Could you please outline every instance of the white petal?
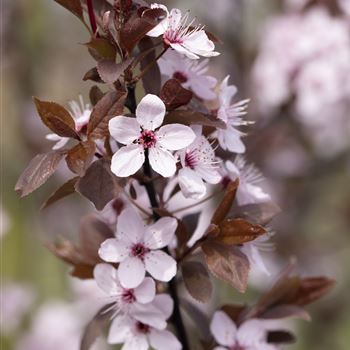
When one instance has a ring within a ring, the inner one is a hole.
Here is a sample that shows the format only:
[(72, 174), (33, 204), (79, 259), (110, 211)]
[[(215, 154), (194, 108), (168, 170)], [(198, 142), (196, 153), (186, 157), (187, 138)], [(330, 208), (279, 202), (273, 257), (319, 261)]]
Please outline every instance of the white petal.
[(199, 55), (206, 57), (211, 57), (220, 55), (218, 54), (220, 53), (213, 51), (215, 47), (214, 43), (210, 40), (204, 30), (199, 30), (185, 37), (185, 39), (183, 43), (183, 46), (193, 53)]
[(192, 59), (199, 59), (200, 57), (192, 52), (187, 48), (186, 48), (180, 44), (176, 43), (170, 43), (170, 46), (176, 51), (186, 56), (187, 58)]
[(127, 177), (137, 172), (141, 167), (144, 162), (145, 158), (144, 151), (143, 147), (137, 144), (130, 144), (132, 145), (125, 146), (121, 148), (113, 155), (111, 165), (111, 171), (116, 175), (120, 177)]
[(206, 187), (202, 179), (195, 171), (187, 167), (180, 170), (178, 175), (179, 185), (183, 194), (185, 198), (199, 199), (203, 198), (206, 193)]
[(169, 281), (176, 275), (177, 267), (176, 261), (170, 256), (164, 252), (159, 250), (155, 250), (157, 251), (152, 251), (147, 254), (145, 258), (145, 263), (146, 269), (151, 275), (151, 276), (160, 281), (167, 282)]
[(109, 330), (108, 339), (108, 343), (111, 344), (117, 344), (122, 343), (130, 336), (131, 330), (130, 328), (132, 324), (129, 318), (124, 316), (117, 316), (113, 320)]
[(159, 249), (167, 246), (171, 242), (174, 237), (176, 229), (178, 224), (175, 218), (168, 217), (164, 217), (159, 219), (156, 223), (148, 227), (146, 232), (144, 241), (146, 246), (151, 249)]
[(160, 126), (163, 122), (166, 110), (165, 104), (163, 102), (158, 96), (151, 94), (147, 94), (140, 102), (137, 107), (136, 112), (136, 117), (138, 122), (144, 129), (149, 130), (154, 130)]
[(114, 238), (110, 238), (110, 239), (105, 240), (101, 245), (98, 252), (99, 255), (104, 261), (117, 263), (122, 261), (128, 257), (130, 251), (130, 247), (126, 242), (120, 241)]
[(157, 141), (160, 145), (166, 149), (171, 150), (179, 150), (184, 148), (188, 146), (193, 142), (196, 137), (195, 133), (193, 131), (190, 127), (184, 125), (178, 124), (169, 124), (161, 127), (157, 133)]
[(154, 171), (155, 171), (164, 177), (170, 177), (175, 174), (176, 170), (176, 160), (174, 156), (168, 151), (163, 149), (160, 147), (155, 146), (149, 149), (149, 158), (150, 164)]
[(197, 166), (196, 169), (197, 174), (203, 178), (206, 182), (211, 184), (215, 184), (219, 183), (222, 179), (222, 177), (219, 172), (216, 168), (207, 168), (204, 166)]
[(172, 29), (176, 30), (180, 26), (182, 17), (181, 11), (182, 10), (175, 8), (171, 10), (168, 18), (169, 22), (169, 28)]
[(136, 211), (132, 208), (126, 208), (122, 212), (118, 218), (117, 225), (117, 238), (127, 242), (134, 243), (132, 244), (139, 243), (142, 239), (146, 230), (146, 226)]
[(93, 274), (94, 274), (94, 278), (98, 286), (106, 293), (111, 296), (116, 295), (120, 292), (122, 288), (121, 288), (117, 275), (117, 269), (116, 269), (111, 265), (102, 263), (95, 266)]
[(240, 175), (240, 172), (237, 166), (232, 162), (228, 160), (228, 161), (225, 162), (225, 165), (228, 171), (230, 176), (233, 180), (237, 179)]
[(155, 283), (153, 279), (149, 277), (146, 277), (140, 285), (134, 289), (134, 294), (136, 299), (138, 303), (144, 304), (149, 303), (154, 299), (156, 292), (156, 288)]
[(235, 343), (237, 331), (236, 325), (234, 323), (224, 312), (220, 311), (216, 311), (211, 322), (210, 327), (211, 332), (218, 344), (225, 346), (233, 346)]
[(166, 319), (163, 314), (161, 310), (157, 306), (152, 303), (144, 304), (134, 303), (130, 308), (129, 312), (132, 317), (137, 320), (152, 327), (159, 329), (165, 329), (167, 325)]
[(225, 78), (220, 85), (219, 92), (219, 97), (220, 103), (222, 107), (226, 107), (230, 106), (231, 101), (234, 96), (236, 95), (237, 91), (238, 91), (236, 86), (232, 85), (228, 85), (228, 82), (230, 77), (229, 75), (225, 77)]
[(138, 334), (136, 335), (131, 336), (133, 337), (128, 338), (121, 349), (122, 350), (148, 350), (149, 348), (149, 346), (146, 335), (142, 334)]
[(266, 330), (264, 326), (264, 322), (261, 321), (256, 319), (250, 319), (242, 324), (239, 328), (237, 334), (237, 340), (238, 340), (240, 344), (247, 346), (253, 345), (260, 342), (264, 342), (266, 338)]
[(230, 126), (228, 126), (226, 130), (218, 130), (218, 139), (221, 147), (226, 150), (227, 149), (232, 152), (239, 153), (244, 153), (245, 151), (245, 146), (243, 142), (241, 141), (242, 133), (239, 131)]
[(122, 286), (129, 289), (137, 287), (141, 284), (145, 277), (145, 266), (143, 262), (139, 258), (133, 257), (129, 257), (121, 262), (118, 269), (118, 274), (119, 280)]
[(157, 37), (165, 33), (166, 29), (168, 28), (169, 22), (168, 20), (169, 14), (168, 10), (166, 6), (161, 4), (151, 4), (151, 8), (153, 9), (155, 8), (159, 8), (165, 11), (166, 13), (166, 18), (162, 21), (155, 27), (147, 33), (147, 35), (153, 37)]
[(150, 344), (154, 349), (159, 350), (181, 350), (182, 346), (178, 339), (176, 338), (174, 334), (167, 330), (154, 330), (156, 329), (152, 330), (149, 337), (150, 341)]
[(170, 295), (163, 293), (165, 294), (157, 294), (152, 304), (156, 306), (162, 313), (164, 318), (167, 319), (172, 315), (174, 306), (174, 302)]
[(141, 130), (138, 121), (134, 118), (122, 116), (118, 116), (113, 118), (109, 122), (109, 131), (112, 137), (117, 141), (125, 145), (131, 144), (135, 140), (139, 138)]

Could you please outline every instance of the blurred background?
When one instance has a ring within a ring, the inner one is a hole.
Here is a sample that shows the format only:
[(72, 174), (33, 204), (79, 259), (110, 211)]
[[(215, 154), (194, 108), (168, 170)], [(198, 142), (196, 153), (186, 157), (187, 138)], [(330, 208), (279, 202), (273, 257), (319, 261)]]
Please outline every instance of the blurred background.
[[(224, 42), (217, 48), (223, 55), (211, 60), (211, 73), (220, 80), (230, 73), (230, 82), (238, 86), (240, 98), (252, 98), (248, 117), (256, 122), (251, 134), (245, 138), (248, 150), (247, 157), (262, 170), (268, 187), (276, 203), (283, 209), (273, 224), (275, 251), (266, 254), (276, 273), (292, 256), (297, 258), (299, 271), (305, 275), (324, 275), (336, 279), (337, 285), (330, 295), (310, 308), (313, 322), (295, 322), (299, 342), (287, 348), (294, 350), (348, 350), (350, 342), (350, 308), (349, 303), (350, 275), (347, 270), (350, 263), (349, 227), (350, 220), (350, 0), (263, 0), (184, 0), (163, 2), (187, 10)], [(44, 242), (60, 236), (75, 236), (78, 230), (80, 217), (93, 209), (76, 195), (44, 211), (39, 211), (41, 204), (68, 175), (63, 167), (42, 189), (20, 201), (13, 189), (18, 176), (32, 157), (51, 148), (53, 144), (44, 138), (48, 131), (41, 123), (34, 109), (31, 96), (64, 104), (82, 95), (87, 103), (90, 84), (82, 81), (83, 74), (95, 64), (82, 44), (89, 40), (88, 34), (79, 21), (53, 1), (41, 0), (2, 0), (1, 29), (2, 51), (1, 74), (2, 95), (1, 126), (2, 174), (1, 199), (1, 332), (2, 350), (74, 350), (79, 342), (81, 330), (88, 319), (98, 308), (101, 299), (93, 283), (76, 281), (67, 276), (68, 268), (44, 247)], [(272, 284), (275, 276), (260, 276), (253, 274), (249, 292), (242, 297), (223, 285), (217, 295), (227, 301), (252, 301)], [(106, 345), (101, 341), (95, 349), (105, 349)]]

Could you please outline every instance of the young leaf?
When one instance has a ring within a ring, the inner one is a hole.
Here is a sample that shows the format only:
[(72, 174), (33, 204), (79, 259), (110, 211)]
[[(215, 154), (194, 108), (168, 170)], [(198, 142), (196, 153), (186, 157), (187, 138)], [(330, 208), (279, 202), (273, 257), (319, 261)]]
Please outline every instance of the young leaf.
[(185, 261), (181, 266), (182, 270), (182, 274), (186, 288), (192, 297), (198, 301), (205, 303), (209, 301), (211, 297), (212, 293), (212, 285), (207, 269), (200, 262), (196, 261)]
[(227, 186), (225, 194), (222, 200), (213, 215), (212, 220), (211, 218), (211, 223), (218, 225), (223, 221), (231, 208), (234, 200), (236, 196), (237, 189), (239, 184), (239, 180), (238, 179), (234, 181), (231, 181)]
[(115, 82), (124, 72), (130, 65), (134, 59), (130, 58), (125, 61), (121, 63), (117, 63), (113, 60), (107, 59), (100, 60), (97, 64), (97, 70), (99, 75), (104, 82), (111, 84)]
[(83, 15), (83, 11), (80, 0), (53, 0), (65, 8), (76, 16), (81, 20), (84, 21)]
[(100, 61), (98, 60), (106, 59), (115, 60), (117, 52), (115, 46), (112, 45), (107, 39), (99, 37), (99, 38), (92, 37), (90, 41), (84, 45), (89, 48), (89, 51), (95, 60)]
[(56, 202), (75, 192), (75, 185), (80, 177), (74, 177), (68, 181), (56, 190), (43, 204), (41, 208), (41, 211), (45, 209)]
[(308, 312), (301, 307), (300, 306), (292, 305), (279, 305), (272, 308), (267, 310), (267, 311), (260, 315), (260, 318), (269, 319), (274, 319), (295, 318), (302, 319), (306, 321), (311, 321), (311, 318)]
[(106, 94), (98, 101), (93, 110), (91, 114), (90, 120), (88, 126), (88, 136), (95, 138), (103, 138), (108, 135), (108, 123), (111, 118), (122, 114), (127, 93), (123, 91), (111, 91)]
[(170, 79), (164, 84), (160, 93), (160, 97), (163, 101), (169, 111), (173, 110), (181, 106), (188, 104), (192, 98), (193, 94), (190, 90), (183, 88), (180, 82), (176, 79)]
[(56, 134), (63, 137), (67, 137), (80, 139), (75, 130), (75, 123), (69, 112), (62, 106), (58, 104), (53, 102), (41, 101), (34, 97), (34, 101), (39, 115), (46, 126)]
[[(142, 77), (142, 81), (144, 89), (146, 94), (152, 94), (159, 95), (161, 86), (161, 75), (160, 70), (158, 64), (153, 64), (148, 70)], [(138, 44), (140, 51), (140, 55), (145, 52), (151, 49), (154, 45), (153, 40), (149, 37), (145, 36)], [(156, 54), (155, 49), (143, 57), (140, 63), (141, 71), (147, 66), (154, 62), (156, 58)]]
[(94, 157), (96, 146), (95, 142), (88, 140), (79, 143), (74, 147), (68, 151), (66, 158), (67, 165), (70, 170), (74, 173), (78, 174), (79, 176), (83, 176), (86, 170), (90, 164)]
[(103, 83), (103, 81), (100, 76), (96, 67), (94, 67), (92, 68), (86, 72), (83, 78), (83, 82), (84, 81), (90, 80), (98, 83)]
[(114, 198), (119, 190), (116, 181), (117, 178), (111, 173), (109, 167), (111, 166), (103, 159), (99, 159), (92, 163), (87, 170), (85, 174), (78, 182), (76, 186), (77, 191), (92, 202), (95, 206), (97, 210), (102, 210), (106, 204)]
[(65, 153), (61, 151), (53, 151), (44, 154), (40, 154), (33, 158), (19, 178), (15, 186), (15, 191), (22, 197), (26, 196), (38, 188), (45, 183), (48, 179), (56, 170), (62, 158), (64, 157)]
[(239, 322), (241, 315), (246, 309), (246, 305), (230, 304), (225, 304), (227, 305), (223, 305), (220, 309), (221, 310), (227, 314), (234, 322), (234, 323), (239, 324)]
[(250, 267), (248, 259), (237, 247), (223, 244), (213, 239), (208, 239), (201, 245), (207, 265), (212, 274), (222, 280), (228, 283), (242, 293), (246, 290)]
[(222, 242), (222, 243), (231, 245), (232, 244), (237, 245), (245, 243), (254, 240), (261, 235), (266, 234), (266, 230), (261, 226), (252, 224), (245, 220), (239, 218), (235, 219), (226, 219), (219, 225), (220, 229), (220, 233), (216, 239)]
[(104, 327), (109, 323), (115, 310), (112, 309), (113, 303), (106, 305), (100, 309), (90, 322), (86, 326), (83, 334), (80, 346), (80, 350), (89, 350), (94, 343), (98, 337), (102, 335)]
[(222, 129), (226, 129), (226, 124), (221, 120), (211, 115), (207, 114), (203, 114), (203, 113), (190, 110), (176, 110), (168, 113), (165, 118), (164, 124), (181, 123), (179, 124), (189, 125), (196, 124), (204, 126), (208, 126)]

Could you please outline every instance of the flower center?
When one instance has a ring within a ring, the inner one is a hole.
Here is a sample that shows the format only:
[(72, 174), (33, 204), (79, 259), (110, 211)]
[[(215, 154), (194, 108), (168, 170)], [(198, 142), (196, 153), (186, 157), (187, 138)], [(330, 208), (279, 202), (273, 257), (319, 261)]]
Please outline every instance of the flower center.
[(175, 73), (174, 71), (173, 78), (177, 80), (181, 83), (186, 83), (188, 80), (188, 78), (183, 72), (177, 71)]
[(132, 256), (139, 258), (143, 260), (145, 256), (150, 250), (142, 244), (140, 243), (136, 243), (132, 248)]
[(229, 350), (246, 350), (246, 348), (237, 343), (236, 344), (229, 348)]
[(194, 169), (197, 164), (196, 155), (195, 157), (195, 152), (186, 152), (185, 157), (185, 166), (190, 168), (193, 169)]
[(137, 322), (136, 327), (137, 331), (141, 333), (145, 334), (149, 333), (150, 329), (150, 326), (147, 325), (140, 322)]
[(224, 188), (228, 188), (227, 187), (232, 180), (231, 180), (229, 176), (225, 176), (221, 179), (223, 180), (221, 181)]
[(136, 300), (133, 289), (127, 289), (126, 291), (125, 289), (122, 295), (122, 299), (124, 303), (131, 304), (135, 302)]
[(142, 131), (139, 141), (143, 146), (145, 149), (153, 147), (156, 143), (157, 139), (155, 134), (153, 131), (145, 130), (143, 131)]

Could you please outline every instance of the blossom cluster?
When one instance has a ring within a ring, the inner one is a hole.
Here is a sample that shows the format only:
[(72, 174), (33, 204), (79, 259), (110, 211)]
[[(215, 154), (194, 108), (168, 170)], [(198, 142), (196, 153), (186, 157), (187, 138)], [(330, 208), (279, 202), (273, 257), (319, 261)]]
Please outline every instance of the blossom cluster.
[[(256, 92), (256, 101), (261, 111), (267, 116), (275, 115), (276, 110), (289, 108), (289, 111), (301, 125), (305, 133), (311, 140), (318, 155), (331, 156), (345, 149), (348, 145), (350, 126), (347, 110), (349, 105), (350, 81), (350, 46), (349, 21), (345, 14), (335, 16), (331, 14), (330, 10), (320, 4), (301, 11), (292, 11), (277, 17), (270, 21), (262, 36), (259, 53), (253, 69), (253, 85)], [(309, 1), (290, 1), (290, 6), (296, 9), (302, 9)], [(329, 3), (334, 5), (336, 1)]]
[[(111, 321), (107, 339), (110, 344), (123, 344), (122, 350), (172, 349), (190, 349), (181, 312), (178, 284), (183, 283), (192, 298), (207, 303), (212, 295), (213, 287), (209, 272), (241, 292), (246, 291), (250, 269), (256, 269), (268, 275), (271, 271), (259, 251), (270, 247), (271, 232), (267, 226), (279, 209), (262, 186), (263, 176), (244, 156), (246, 149), (244, 138), (252, 123), (246, 117), (249, 99), (237, 99), (238, 91), (227, 76), (220, 81), (209, 74), (209, 58), (219, 55), (215, 50), (215, 37), (178, 9), (169, 10), (162, 4), (143, 6), (137, 1), (115, 1), (114, 6), (107, 6), (99, 17), (93, 10), (92, 3), (86, 0), (89, 17), (96, 16), (91, 22), (92, 38), (88, 45), (90, 53), (98, 63), (83, 78), (105, 84), (110, 89), (105, 93), (96, 85), (90, 89), (91, 105), (71, 103), (71, 113), (59, 104), (34, 99), (39, 115), (46, 126), (55, 133), (46, 137), (54, 143), (51, 152), (35, 156), (17, 182), (16, 189), (23, 197), (38, 188), (53, 174), (61, 160), (65, 158), (68, 168), (76, 175), (57, 190), (45, 203), (44, 208), (75, 191), (95, 204), (96, 212), (82, 220), (78, 243), (66, 241), (48, 244), (48, 249), (73, 267), (72, 275), (84, 279), (93, 279), (106, 297), (107, 302), (88, 327), (82, 341), (82, 350), (88, 349), (101, 331), (101, 323)], [(286, 304), (301, 307), (322, 295), (331, 284), (327, 279), (298, 280), (292, 299), (288, 299), (289, 295), (267, 304), (262, 301), (251, 308), (242, 307), (235, 313), (236, 317), (219, 310), (214, 314), (210, 326), (212, 335), (207, 348), (224, 349), (277, 349), (278, 341), (270, 340), (269, 333), (274, 331), (274, 325), (262, 319), (278, 305), (284, 312), (276, 312), (276, 319), (292, 316), (282, 305)], [(136, 84), (142, 82), (146, 94), (136, 103)], [(72, 12), (85, 22), (82, 6)], [(302, 293), (308, 301), (299, 305)]]

